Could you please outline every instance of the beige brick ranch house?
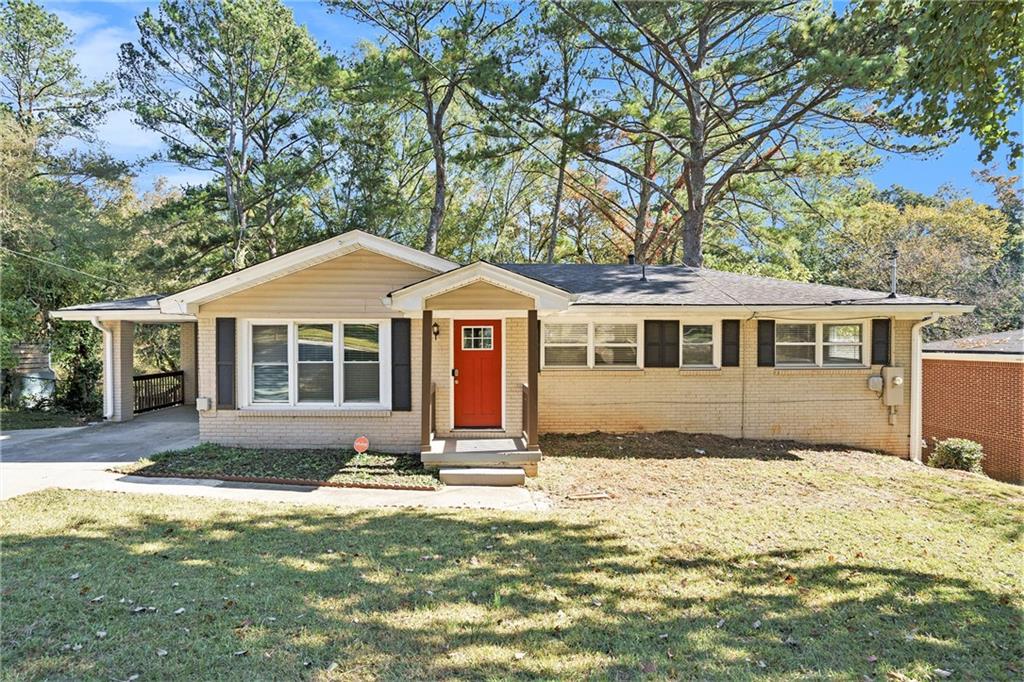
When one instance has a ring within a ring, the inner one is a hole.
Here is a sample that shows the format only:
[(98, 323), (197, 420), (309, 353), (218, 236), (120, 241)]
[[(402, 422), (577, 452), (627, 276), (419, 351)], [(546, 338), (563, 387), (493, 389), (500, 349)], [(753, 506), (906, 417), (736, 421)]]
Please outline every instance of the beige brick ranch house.
[[(540, 456), (538, 435), (545, 432), (636, 431), (670, 430), (860, 446), (920, 460), (920, 329), (940, 316), (968, 313), (973, 307), (941, 300), (772, 279), (683, 266), (458, 264), (355, 230), (175, 294), (84, 305), (53, 311), (54, 317), (91, 322), (104, 332), (106, 418), (128, 420), (133, 414), (132, 348), (135, 323), (175, 323), (181, 325), (185, 400), (198, 408), (201, 440), (225, 444), (284, 447), (350, 446), (356, 436), (367, 435), (374, 450), (419, 452), (428, 466), (516, 466), (535, 473)], [(485, 437), (511, 446), (479, 447)]]

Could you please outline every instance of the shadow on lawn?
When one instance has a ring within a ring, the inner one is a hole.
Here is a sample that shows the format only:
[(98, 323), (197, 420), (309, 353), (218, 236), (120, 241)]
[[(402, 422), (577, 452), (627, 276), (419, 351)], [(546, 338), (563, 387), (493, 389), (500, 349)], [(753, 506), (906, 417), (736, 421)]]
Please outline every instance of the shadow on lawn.
[(795, 451), (806, 449), (807, 445), (789, 441), (773, 441), (730, 438), (711, 434), (693, 434), (670, 431), (616, 434), (595, 432), (584, 434), (548, 434), (540, 436), (540, 444), (545, 457), (611, 458), (688, 459), (711, 458), (801, 461)]
[[(815, 560), (799, 549), (741, 557), (639, 553), (596, 524), (497, 517), (472, 520), (455, 514), (419, 512), (324, 514), (282, 510), (279, 514), (251, 517), (225, 512), (212, 522), (168, 522), (167, 517), (136, 515), (123, 525), (103, 524), (83, 513), (67, 534), (47, 537), (9, 536), (5, 542), (5, 649), (8, 671), (35, 677), (79, 676), (122, 680), (144, 667), (149, 676), (218, 679), (372, 677), (391, 679), (582, 677), (622, 679), (672, 676), (708, 678), (758, 675), (852, 678), (875, 674), (876, 666), (954, 668), (984, 678), (1007, 676), (1011, 653), (996, 644), (1014, 643), (1020, 618), (1012, 605), (962, 579), (846, 561)], [(137, 616), (117, 600), (122, 596), (158, 610)], [(88, 640), (82, 652), (61, 651), (61, 643)], [(174, 653), (158, 660), (151, 652), (161, 645)], [(91, 634), (102, 629), (110, 634), (98, 641)], [(70, 583), (66, 576), (81, 571), (82, 579)], [(107, 598), (96, 605), (88, 600), (99, 593)], [(168, 636), (183, 638), (167, 647)]]

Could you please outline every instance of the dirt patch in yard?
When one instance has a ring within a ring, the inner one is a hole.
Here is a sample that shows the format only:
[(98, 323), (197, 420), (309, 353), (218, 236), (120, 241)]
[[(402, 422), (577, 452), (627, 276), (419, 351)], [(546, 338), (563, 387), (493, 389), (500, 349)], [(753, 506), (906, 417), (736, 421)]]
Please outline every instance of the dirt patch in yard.
[(684, 506), (695, 510), (705, 507), (744, 509), (766, 504), (831, 510), (870, 509), (900, 504), (909, 510), (945, 496), (961, 494), (965, 477), (977, 481), (978, 475), (927, 469), (894, 456), (835, 446), (822, 446), (786, 441), (739, 440), (716, 435), (669, 432), (620, 434), (594, 433), (576, 435), (562, 434), (542, 436), (541, 476), (530, 484), (545, 491), (561, 507), (612, 506), (642, 502)]

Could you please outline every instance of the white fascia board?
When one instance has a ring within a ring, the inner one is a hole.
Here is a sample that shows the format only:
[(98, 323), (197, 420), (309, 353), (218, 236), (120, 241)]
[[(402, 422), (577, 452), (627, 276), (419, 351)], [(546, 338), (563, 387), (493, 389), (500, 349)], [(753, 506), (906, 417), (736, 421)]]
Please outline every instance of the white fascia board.
[(159, 323), (192, 322), (196, 321), (196, 316), (188, 314), (174, 314), (164, 313), (159, 310), (56, 310), (49, 313), (49, 317), (71, 321), (89, 321), (93, 320), (108, 321), (131, 321), (143, 323)]
[(459, 267), (455, 263), (365, 232), (355, 230), (294, 251), (212, 281), (160, 299), (160, 309), (165, 312), (178, 314), (195, 313), (200, 305), (332, 259), (362, 249), (411, 264), (435, 272), (448, 272)]
[(923, 360), (941, 360), (964, 361), (987, 362), (1024, 363), (1024, 354), (1002, 353), (968, 352), (952, 352), (930, 351), (925, 350), (922, 354)]
[(823, 305), (818, 306), (750, 305), (746, 306), (682, 305), (625, 305), (573, 304), (567, 310), (557, 314), (568, 316), (588, 316), (612, 314), (641, 315), (653, 318), (677, 318), (681, 316), (716, 317), (739, 319), (791, 319), (825, 320), (861, 319), (877, 317), (893, 317), (899, 319), (920, 319), (928, 315), (956, 316), (972, 312), (975, 306), (955, 304)]
[(423, 310), (426, 300), (478, 282), (484, 282), (533, 299), (538, 310), (555, 311), (567, 309), (574, 297), (564, 290), (482, 261), (474, 263), (403, 288), (390, 294), (390, 305), (395, 309), (411, 312)]

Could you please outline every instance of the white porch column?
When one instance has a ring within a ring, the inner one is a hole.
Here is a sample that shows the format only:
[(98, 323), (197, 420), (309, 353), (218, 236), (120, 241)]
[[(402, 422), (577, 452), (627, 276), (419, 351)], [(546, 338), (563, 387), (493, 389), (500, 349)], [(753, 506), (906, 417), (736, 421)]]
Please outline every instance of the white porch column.
[(184, 394), (184, 405), (195, 405), (197, 394), (197, 325), (193, 322), (181, 322), (180, 326), (180, 350), (179, 367), (183, 372)]
[(112, 378), (109, 384), (113, 388), (112, 413), (110, 420), (116, 422), (132, 420), (134, 416), (133, 357), (134, 339), (134, 322), (118, 320), (105, 322), (104, 325), (111, 330), (110, 341), (112, 345), (112, 353), (105, 353), (104, 358), (112, 358), (111, 367), (103, 369), (112, 373)]

